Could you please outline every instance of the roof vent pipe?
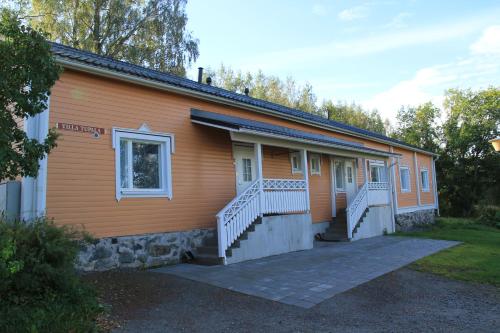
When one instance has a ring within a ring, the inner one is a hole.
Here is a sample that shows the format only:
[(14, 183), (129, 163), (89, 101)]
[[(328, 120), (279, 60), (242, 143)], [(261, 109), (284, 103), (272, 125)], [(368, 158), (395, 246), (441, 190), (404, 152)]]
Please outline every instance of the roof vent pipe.
[(209, 85), (211, 85), (212, 81), (212, 78), (211, 77), (207, 77), (206, 79), (206, 83)]
[(199, 67), (198, 70), (198, 83), (202, 83), (203, 69), (203, 67)]
[(247, 97), (249, 94), (249, 88), (247, 87), (245, 87), (244, 92), (244, 93)]

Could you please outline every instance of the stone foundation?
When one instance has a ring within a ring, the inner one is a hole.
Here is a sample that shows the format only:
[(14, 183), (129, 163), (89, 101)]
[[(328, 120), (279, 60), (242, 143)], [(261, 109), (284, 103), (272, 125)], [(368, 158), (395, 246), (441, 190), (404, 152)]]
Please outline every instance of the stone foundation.
[(205, 239), (215, 237), (215, 229), (196, 229), (189, 231), (140, 235), (134, 236), (113, 237), (98, 239), (92, 244), (83, 244), (77, 259), (76, 268), (85, 271), (102, 271), (117, 268), (144, 268), (176, 263), (180, 262), (182, 256), (185, 251), (194, 251), (197, 247), (202, 245)]
[(421, 227), (427, 226), (435, 222), (435, 209), (427, 209), (425, 210), (420, 210), (412, 212), (397, 214), (395, 218), (396, 222), (396, 231), (408, 231), (417, 229)]

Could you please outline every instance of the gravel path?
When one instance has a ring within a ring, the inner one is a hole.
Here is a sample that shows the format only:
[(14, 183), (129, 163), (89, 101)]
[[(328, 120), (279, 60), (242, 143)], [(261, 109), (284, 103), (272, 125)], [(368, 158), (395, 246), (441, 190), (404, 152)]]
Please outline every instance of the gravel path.
[(380, 277), (329, 299), (309, 309), (279, 303), (168, 275), (149, 272), (119, 271), (90, 274), (85, 278), (95, 283), (104, 295), (104, 300), (112, 305), (112, 318), (123, 323), (115, 332), (327, 332), (479, 332), (498, 332), (500, 325), (500, 288), (456, 281), (404, 268)]

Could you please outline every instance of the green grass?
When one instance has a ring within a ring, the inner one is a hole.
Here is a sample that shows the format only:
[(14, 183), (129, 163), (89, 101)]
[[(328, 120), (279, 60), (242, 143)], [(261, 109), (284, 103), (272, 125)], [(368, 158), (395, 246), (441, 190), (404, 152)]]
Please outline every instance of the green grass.
[(435, 226), (423, 231), (396, 233), (400, 236), (406, 236), (459, 241), (464, 243), (454, 247), (424, 258), (412, 264), (412, 268), (420, 271), (424, 271), (442, 275), (451, 278), (460, 280), (491, 284), (500, 287), (500, 229), (498, 229), (479, 224), (475, 221), (470, 219), (456, 218), (439, 218)]

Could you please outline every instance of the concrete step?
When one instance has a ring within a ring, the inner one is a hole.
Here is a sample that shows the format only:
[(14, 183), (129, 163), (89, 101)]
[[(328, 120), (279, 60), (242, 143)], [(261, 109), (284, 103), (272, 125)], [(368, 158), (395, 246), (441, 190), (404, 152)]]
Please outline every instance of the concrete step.
[[(209, 238), (205, 240), (202, 246), (200, 246), (196, 249), (197, 254), (194, 260), (190, 262), (194, 264), (207, 265), (218, 265), (223, 263), (221, 258), (218, 257), (218, 239), (216, 234), (214, 237)], [(226, 257), (231, 257), (234, 249), (240, 248), (242, 241), (248, 240), (248, 234), (255, 231), (257, 225), (261, 224), (262, 222), (261, 218), (257, 218), (247, 229), (247, 230), (240, 235), (236, 241), (234, 241), (230, 248), (226, 250)]]
[(190, 263), (200, 265), (210, 266), (219, 265), (223, 263), (221, 257), (220, 259), (217, 255), (199, 254), (195, 257), (196, 258), (188, 263)]
[(356, 234), (359, 228), (364, 221), (365, 218), (369, 212), (369, 206), (364, 212), (361, 217), (359, 221), (359, 223), (357, 223), (353, 230), (353, 237)]
[(202, 245), (207, 246), (218, 246), (218, 239), (216, 235), (215, 237), (213, 237), (205, 239), (204, 244)]
[(201, 246), (197, 248), (197, 252), (199, 256), (201, 254), (208, 255), (218, 255), (218, 247), (216, 246)]
[(348, 241), (347, 234), (348, 233), (338, 233), (328, 232), (321, 234), (322, 241), (323, 240), (328, 241), (338, 241), (336, 242), (344, 241)]

